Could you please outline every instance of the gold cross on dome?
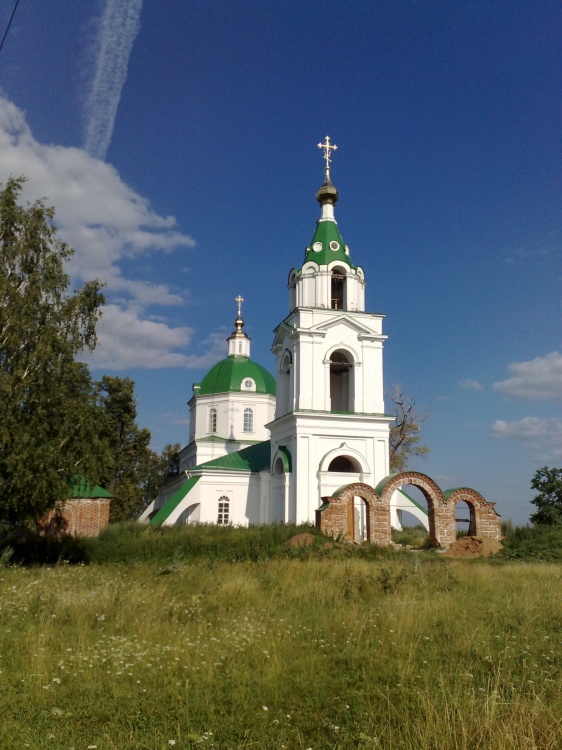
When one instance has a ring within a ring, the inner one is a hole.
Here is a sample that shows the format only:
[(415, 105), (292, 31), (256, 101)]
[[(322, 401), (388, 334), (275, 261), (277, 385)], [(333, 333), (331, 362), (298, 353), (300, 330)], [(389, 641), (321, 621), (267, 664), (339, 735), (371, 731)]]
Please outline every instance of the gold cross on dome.
[(238, 295), (235, 299), (238, 305), (238, 317), (242, 316), (241, 315), (241, 306), (244, 299), (241, 295)]
[(330, 165), (331, 161), (330, 152), (338, 149), (337, 145), (330, 143), (330, 137), (326, 136), (324, 143), (319, 143), (317, 147), (324, 150), (324, 158), (326, 162), (326, 176), (329, 177)]

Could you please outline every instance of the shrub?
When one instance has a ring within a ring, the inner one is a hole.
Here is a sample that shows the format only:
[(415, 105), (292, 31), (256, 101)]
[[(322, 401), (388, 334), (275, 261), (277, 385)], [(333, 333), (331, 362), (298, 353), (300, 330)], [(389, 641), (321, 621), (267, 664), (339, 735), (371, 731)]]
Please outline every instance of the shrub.
[(552, 561), (557, 560), (562, 560), (562, 527), (552, 526), (532, 526), (517, 527), (510, 532), (503, 541), (504, 548), (501, 553), (501, 557), (506, 557), (512, 559), (524, 559)]

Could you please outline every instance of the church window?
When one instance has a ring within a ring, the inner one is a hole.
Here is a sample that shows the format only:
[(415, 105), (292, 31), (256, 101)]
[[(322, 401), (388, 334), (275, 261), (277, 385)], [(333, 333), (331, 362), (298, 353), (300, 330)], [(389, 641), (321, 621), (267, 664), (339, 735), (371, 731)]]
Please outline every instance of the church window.
[(341, 351), (336, 351), (331, 355), (330, 362), (330, 397), (331, 405), (330, 407), (332, 412), (353, 412), (352, 387), (351, 373), (353, 365), (349, 360), (347, 354)]
[(215, 408), (211, 408), (209, 412), (209, 430), (208, 428), (209, 433), (217, 433), (217, 411)]
[(331, 309), (344, 309), (345, 301), (345, 283), (346, 279), (345, 274), (341, 269), (334, 269), (331, 275)]
[(253, 410), (250, 408), (246, 408), (244, 411), (243, 431), (249, 433), (253, 432)]
[(229, 524), (229, 511), (230, 499), (226, 496), (222, 495), (219, 499), (218, 504), (218, 512), (217, 525), (221, 525), (224, 526)]
[(242, 351), (242, 342), (239, 342), (238, 345), (238, 352), (241, 353)]
[(346, 473), (355, 472), (359, 472), (360, 470), (354, 463), (351, 459), (345, 456), (338, 456), (330, 462), (328, 469), (329, 472)]

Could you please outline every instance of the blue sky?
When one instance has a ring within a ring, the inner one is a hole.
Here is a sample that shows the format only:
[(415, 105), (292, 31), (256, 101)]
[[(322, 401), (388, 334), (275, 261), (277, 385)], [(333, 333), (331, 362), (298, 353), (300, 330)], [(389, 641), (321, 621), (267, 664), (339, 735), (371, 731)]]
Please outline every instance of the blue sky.
[[(140, 423), (151, 429), (156, 450), (171, 442), (186, 443), (190, 388), (224, 352), (236, 313), (234, 298), (240, 293), (253, 357), (273, 371), (272, 330), (288, 312), (287, 273), (300, 264), (319, 215), (314, 196), (323, 179), (322, 155), (315, 145), (328, 134), (338, 146), (331, 175), (341, 194), (336, 213), (341, 234), (367, 278), (367, 310), (386, 314), (385, 378), (387, 390), (398, 382), (430, 416), (423, 431), (431, 456), (411, 465), (433, 477), (443, 489), (469, 485), (494, 502), (502, 516), (523, 524), (532, 510), (530, 480), (539, 465), (562, 465), (561, 220), (561, 128), (562, 10), (556, 1), (523, 2), (251, 2), (124, 0), (44, 3), (22, 0), (0, 55), (0, 182), (12, 174), (27, 173), (26, 198), (45, 196), (56, 209), (60, 233), (77, 251), (70, 270), (77, 284), (96, 275), (106, 280), (108, 303), (92, 363), (96, 377), (105, 372), (133, 377), (137, 384)], [(0, 28), (5, 30), (13, 5), (0, 6)]]

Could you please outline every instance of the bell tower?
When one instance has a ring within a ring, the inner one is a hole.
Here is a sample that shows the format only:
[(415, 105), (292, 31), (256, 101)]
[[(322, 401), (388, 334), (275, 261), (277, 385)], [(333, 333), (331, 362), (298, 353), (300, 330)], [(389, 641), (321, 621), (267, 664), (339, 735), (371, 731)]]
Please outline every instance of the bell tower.
[(275, 337), (272, 350), (276, 357), (276, 408), (274, 421), (269, 424), (272, 444), (272, 503), (280, 520), (300, 522), (314, 521), (315, 510), (321, 506), (323, 497), (329, 497), (341, 487), (357, 481), (374, 486), (388, 474), (389, 424), (394, 418), (384, 414), (383, 381), (383, 344), (386, 338), (382, 331), (383, 315), (365, 312), (365, 277), (362, 267), (352, 264), (349, 247), (343, 241), (335, 217), (335, 206), (340, 196), (330, 177), (331, 154), (338, 148), (328, 137), (317, 146), (324, 151), (325, 169), (324, 181), (315, 197), (321, 208), (312, 240), (306, 248), (303, 265), (290, 271), (289, 279), (290, 312), (275, 330)]

